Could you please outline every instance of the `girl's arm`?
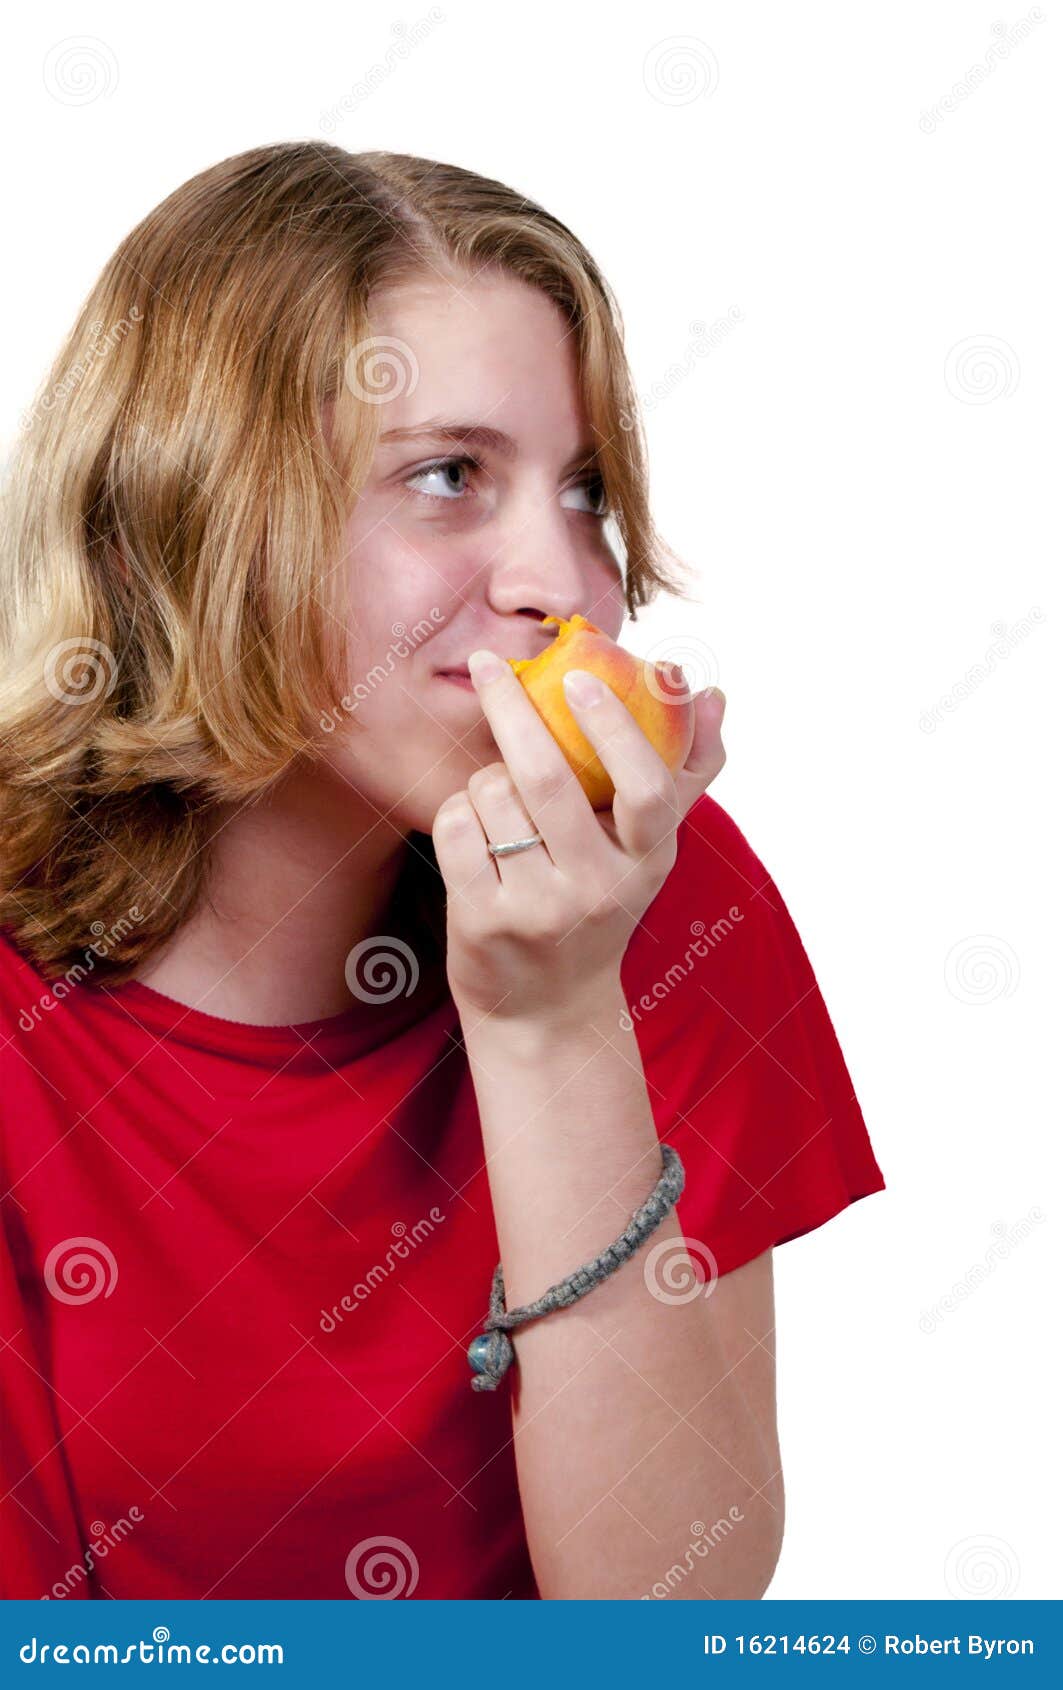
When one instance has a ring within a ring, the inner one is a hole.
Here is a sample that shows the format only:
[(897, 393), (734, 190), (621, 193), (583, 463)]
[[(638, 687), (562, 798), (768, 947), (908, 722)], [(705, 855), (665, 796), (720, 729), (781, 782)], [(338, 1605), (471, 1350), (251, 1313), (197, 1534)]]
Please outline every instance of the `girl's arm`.
[[(499, 1388), (512, 1391), (515, 1456), (531, 1560), (543, 1598), (753, 1598), (763, 1595), (777, 1563), (783, 1528), (783, 1497), (776, 1427), (771, 1252), (716, 1281), (711, 1293), (680, 1302), (672, 1279), (648, 1258), (657, 1245), (683, 1237), (674, 1208), (635, 1255), (583, 1298), (511, 1332), (516, 1359)], [(625, 1003), (619, 978), (608, 977), (586, 997), (565, 1003), (563, 1018), (480, 1018), (466, 1032), (465, 1041), (479, 1109), (509, 1309), (532, 1301), (611, 1242), (651, 1191), (661, 1172), (660, 1150), (635, 1034), (620, 1030)], [(470, 1391), (468, 1412), (476, 1413), (479, 1399)], [(673, 1272), (680, 1246), (667, 1251)]]
[[(686, 765), (673, 775), (620, 698), (590, 675), (567, 702), (614, 784), (611, 813), (598, 814), (510, 666), (474, 651), (468, 665), (502, 761), (480, 769), (436, 811), (432, 838), (447, 891), (447, 966), (478, 1102), (509, 1309), (533, 1300), (614, 1240), (661, 1174), (660, 1148), (636, 1038), (625, 1032), (621, 966), (631, 934), (677, 862), (677, 824), (723, 766), (723, 695), (711, 690), (694, 700), (694, 733)], [(581, 1300), (515, 1331), (515, 1362), (502, 1386), (514, 1387), (515, 1456), (531, 1559), (543, 1597), (750, 1597), (764, 1594), (779, 1552), (783, 1516), (774, 1425), (769, 1259), (741, 1278), (726, 1275), (710, 1295), (680, 1302), (653, 1273), (652, 1251), (664, 1241), (686, 1255), (674, 1210), (635, 1255)], [(543, 845), (493, 861), (487, 844), (527, 838), (534, 830)]]

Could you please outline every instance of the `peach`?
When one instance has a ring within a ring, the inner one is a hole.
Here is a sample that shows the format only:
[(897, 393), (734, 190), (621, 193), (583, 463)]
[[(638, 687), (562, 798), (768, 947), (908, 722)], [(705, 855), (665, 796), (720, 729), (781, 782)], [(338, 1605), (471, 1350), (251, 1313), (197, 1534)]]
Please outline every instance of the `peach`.
[(694, 731), (694, 705), (685, 684), (671, 680), (664, 669), (627, 652), (585, 617), (578, 614), (569, 619), (546, 616), (541, 625), (557, 624), (555, 641), (533, 659), (508, 659), (536, 709), (560, 747), (595, 810), (610, 809), (615, 790), (609, 774), (570, 710), (562, 685), (562, 676), (573, 668), (585, 669), (599, 677), (625, 704), (672, 774), (684, 765), (692, 743)]

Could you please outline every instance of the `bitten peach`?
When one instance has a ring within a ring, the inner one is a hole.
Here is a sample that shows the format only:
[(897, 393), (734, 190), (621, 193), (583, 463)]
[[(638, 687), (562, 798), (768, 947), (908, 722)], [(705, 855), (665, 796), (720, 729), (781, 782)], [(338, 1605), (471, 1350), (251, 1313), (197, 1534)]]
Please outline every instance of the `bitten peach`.
[(546, 616), (541, 625), (556, 624), (558, 631), (553, 643), (532, 659), (509, 659), (510, 665), (577, 776), (594, 810), (610, 809), (616, 789), (594, 748), (581, 730), (567, 702), (562, 685), (563, 674), (574, 668), (584, 669), (598, 676), (625, 704), (672, 774), (684, 765), (692, 743), (694, 731), (694, 706), (686, 687), (674, 683), (661, 668), (619, 647), (610, 637), (579, 613), (568, 619)]

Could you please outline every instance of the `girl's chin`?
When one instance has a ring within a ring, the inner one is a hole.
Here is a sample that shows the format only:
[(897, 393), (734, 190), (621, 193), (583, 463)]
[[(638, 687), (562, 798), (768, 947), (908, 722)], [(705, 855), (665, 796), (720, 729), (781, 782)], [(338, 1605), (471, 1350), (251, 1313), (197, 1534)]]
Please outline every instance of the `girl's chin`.
[(347, 793), (353, 796), (362, 792), (370, 806), (386, 819), (387, 826), (403, 833), (414, 831), (430, 834), (439, 807), (451, 796), (464, 791), (473, 772), (501, 759), (501, 754), (484, 718), (482, 732), (466, 732), (460, 741), (425, 732), (423, 747), (425, 765), (419, 774), (409, 759), (392, 758), (390, 763), (374, 744), (370, 773), (345, 746), (336, 746), (331, 762)]
[(423, 785), (416, 788), (408, 794), (405, 802), (396, 801), (391, 818), (404, 828), (430, 834), (438, 810), (447, 799), (466, 790), (468, 779), (477, 769), (499, 760), (499, 753), (492, 740), (491, 751), (481, 759), (469, 758), (464, 772), (437, 771), (438, 778), (428, 777)]

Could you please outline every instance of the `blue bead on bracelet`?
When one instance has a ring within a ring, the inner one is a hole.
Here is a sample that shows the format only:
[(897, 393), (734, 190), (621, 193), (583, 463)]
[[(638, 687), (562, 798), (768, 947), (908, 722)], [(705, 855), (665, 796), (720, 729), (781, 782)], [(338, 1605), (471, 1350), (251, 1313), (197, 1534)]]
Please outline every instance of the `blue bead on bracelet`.
[(501, 1376), (509, 1366), (513, 1358), (513, 1346), (505, 1332), (500, 1330), (484, 1331), (471, 1341), (467, 1352), (470, 1365), (475, 1373)]
[(686, 1175), (677, 1152), (669, 1144), (660, 1144), (663, 1170), (656, 1187), (616, 1240), (591, 1261), (554, 1286), (533, 1303), (512, 1311), (506, 1311), (502, 1264), (498, 1264), (493, 1277), (489, 1311), (484, 1331), (477, 1335), (468, 1346), (467, 1357), (474, 1376), (471, 1382), (473, 1390), (495, 1390), (514, 1359), (514, 1350), (506, 1330), (577, 1301), (623, 1264), (654, 1231), (681, 1195)]

